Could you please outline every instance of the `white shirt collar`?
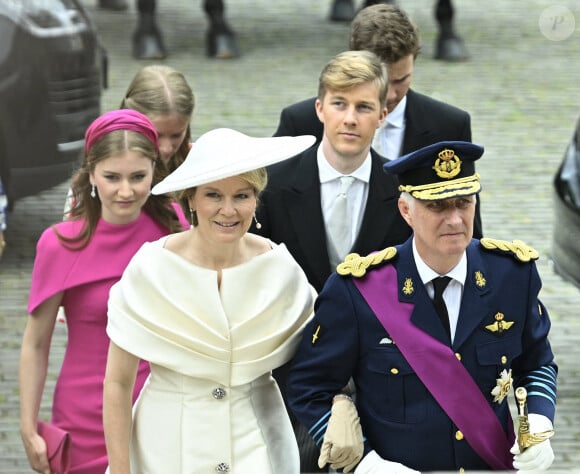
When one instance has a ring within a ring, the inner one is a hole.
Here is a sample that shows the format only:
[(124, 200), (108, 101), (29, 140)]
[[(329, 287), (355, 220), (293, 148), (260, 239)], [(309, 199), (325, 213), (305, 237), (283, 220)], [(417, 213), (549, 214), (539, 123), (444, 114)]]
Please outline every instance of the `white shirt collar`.
[[(340, 178), (344, 174), (342, 174), (332, 167), (325, 157), (322, 147), (322, 144), (320, 144), (317, 151), (317, 163), (318, 165), (320, 184)], [(359, 168), (348, 175), (352, 176), (361, 181), (367, 183), (370, 181), (370, 177), (372, 166), (372, 161), (370, 151), (367, 156)]]
[(394, 110), (387, 114), (387, 118), (385, 122), (385, 126), (389, 126), (399, 128), (403, 128), (405, 123), (405, 112), (406, 108), (407, 96), (405, 95), (401, 101), (397, 105)]
[(418, 272), (421, 279), (424, 284), (428, 283), (435, 278), (441, 276), (448, 276), (459, 283), (464, 287), (467, 271), (467, 263), (466, 252), (464, 251), (460, 260), (454, 268), (444, 275), (440, 275), (429, 267), (422, 259), (417, 251), (415, 239), (413, 239), (412, 246), (413, 250), (413, 254)]

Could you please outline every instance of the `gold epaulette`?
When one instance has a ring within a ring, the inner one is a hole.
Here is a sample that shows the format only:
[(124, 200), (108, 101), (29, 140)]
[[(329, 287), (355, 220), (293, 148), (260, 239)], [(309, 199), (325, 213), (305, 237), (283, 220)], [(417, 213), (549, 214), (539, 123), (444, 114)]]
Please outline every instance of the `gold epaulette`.
[(488, 250), (499, 250), (505, 252), (510, 252), (519, 260), (523, 262), (528, 262), (531, 260), (535, 260), (539, 258), (539, 253), (533, 248), (520, 240), (516, 240), (509, 242), (504, 240), (485, 238), (483, 238), (479, 241), (482, 247)]
[(369, 267), (378, 265), (382, 263), (391, 260), (396, 254), (398, 250), (394, 247), (389, 247), (380, 251), (372, 253), (366, 256), (361, 256), (356, 253), (352, 253), (346, 256), (344, 261), (338, 265), (336, 270), (339, 275), (344, 276), (363, 277)]

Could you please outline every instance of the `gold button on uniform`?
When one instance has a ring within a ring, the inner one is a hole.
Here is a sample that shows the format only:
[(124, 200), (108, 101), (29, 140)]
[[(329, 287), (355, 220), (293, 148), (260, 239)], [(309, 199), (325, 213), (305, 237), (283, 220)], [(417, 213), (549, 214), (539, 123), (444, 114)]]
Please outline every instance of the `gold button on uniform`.
[(506, 364), (508, 359), (507, 358), (505, 355), (501, 357), (501, 363), (505, 365)]
[(459, 471), (460, 473), (464, 473), (465, 471), (465, 469), (464, 468), (460, 468)]
[(457, 360), (461, 361), (461, 357), (462, 358), (460, 353), (455, 353), (455, 355), (457, 359)]
[(457, 441), (460, 441), (464, 439), (464, 437), (463, 433), (459, 430), (457, 430), (455, 434), (455, 437)]
[(390, 372), (394, 375), (397, 375), (399, 372), (400, 371), (396, 368), (391, 368)]

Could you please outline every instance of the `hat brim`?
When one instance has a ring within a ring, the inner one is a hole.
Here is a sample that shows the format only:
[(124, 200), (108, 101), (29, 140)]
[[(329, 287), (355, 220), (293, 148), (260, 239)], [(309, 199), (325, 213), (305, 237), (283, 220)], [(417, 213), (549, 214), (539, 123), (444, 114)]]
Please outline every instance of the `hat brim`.
[(481, 190), (481, 186), (478, 173), (468, 179), (464, 179), (442, 183), (432, 184), (428, 186), (399, 186), (400, 192), (407, 192), (416, 199), (423, 201), (432, 201), (443, 200), (451, 198), (467, 196), (479, 193)]
[(220, 128), (208, 132), (200, 137), (193, 145), (184, 162), (174, 171), (152, 189), (152, 194), (162, 194), (191, 188), (237, 175), (271, 165), (297, 155), (314, 144), (316, 140), (314, 136), (308, 135), (293, 137), (251, 137), (237, 131), (225, 128)]

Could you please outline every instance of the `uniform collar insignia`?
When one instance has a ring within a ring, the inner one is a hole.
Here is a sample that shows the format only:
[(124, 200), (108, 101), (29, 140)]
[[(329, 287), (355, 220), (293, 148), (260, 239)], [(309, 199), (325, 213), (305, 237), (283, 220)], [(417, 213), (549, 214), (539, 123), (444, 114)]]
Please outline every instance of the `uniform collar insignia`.
[(404, 294), (408, 296), (412, 294), (414, 291), (413, 282), (412, 278), (408, 277), (406, 277), (403, 286), (401, 290)]
[(474, 273), (475, 284), (479, 287), (482, 288), (484, 288), (487, 282), (482, 272), (478, 270)]

